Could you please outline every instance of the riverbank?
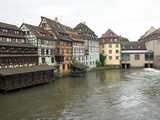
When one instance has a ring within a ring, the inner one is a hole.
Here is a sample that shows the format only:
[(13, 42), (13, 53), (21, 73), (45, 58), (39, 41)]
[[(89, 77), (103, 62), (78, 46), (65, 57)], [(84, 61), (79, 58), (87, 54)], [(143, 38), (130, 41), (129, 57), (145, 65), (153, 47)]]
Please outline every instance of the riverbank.
[(101, 66), (99, 67), (93, 68), (89, 71), (92, 71), (90, 72), (95, 71), (107, 70), (112, 69), (120, 69), (112, 66)]
[[(106, 70), (119, 69), (121, 69), (120, 66), (117, 66), (108, 65), (104, 66), (100, 66), (93, 68), (87, 71), (89, 72), (93, 72)], [(69, 76), (69, 72), (65, 72), (67, 73), (56, 73), (55, 75), (55, 79), (58, 78), (68, 77)], [(137, 67), (133, 67), (130, 69), (141, 69), (145, 67), (139, 67), (135, 68)], [(155, 69), (160, 70), (160, 69), (154, 68)], [(127, 70), (127, 69), (126, 68), (126, 70)]]
[[(107, 70), (116, 69), (120, 69), (120, 67), (118, 66), (101, 66), (93, 68), (89, 70), (88, 71), (88, 72), (92, 72), (96, 71)], [(55, 73), (55, 79), (58, 78), (68, 77), (69, 76), (69, 72), (64, 72), (66, 73)]]

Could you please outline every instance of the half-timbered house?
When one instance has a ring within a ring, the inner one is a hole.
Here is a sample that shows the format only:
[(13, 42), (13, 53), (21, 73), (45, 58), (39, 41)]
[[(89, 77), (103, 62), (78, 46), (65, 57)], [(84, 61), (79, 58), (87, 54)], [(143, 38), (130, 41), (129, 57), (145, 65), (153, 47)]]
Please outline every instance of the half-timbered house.
[(41, 27), (28, 24), (23, 23), (20, 28), (24, 32), (25, 36), (29, 43), (33, 45), (34, 46), (38, 47), (38, 64), (40, 65), (44, 64), (51, 65), (56, 65), (55, 59), (55, 55), (54, 51), (55, 52), (56, 36), (55, 36), (51, 34), (47, 31), (42, 28)]
[(27, 40), (25, 38), (23, 33), (17, 26), (4, 23), (0, 23), (0, 68), (14, 68), (19, 67), (30, 66), (37, 65), (38, 63), (37, 54), (38, 56), (37, 47), (34, 46), (27, 43)]
[(58, 69), (60, 73), (68, 73), (70, 70), (70, 66), (72, 54), (72, 40), (69, 35), (64, 29), (61, 23), (59, 23), (57, 19), (55, 20), (50, 19), (45, 17), (41, 17), (41, 22), (39, 26), (44, 29), (48, 31), (50, 34), (55, 35), (57, 39), (56, 43), (55, 58), (56, 62), (58, 66)]
[(77, 31), (80, 36), (81, 34), (81, 36), (85, 42), (85, 55), (84, 60), (85, 66), (86, 64), (89, 68), (90, 69), (96, 67), (96, 62), (100, 61), (99, 60), (99, 42), (97, 37), (95, 33), (84, 23), (81, 23), (79, 24), (73, 29)]

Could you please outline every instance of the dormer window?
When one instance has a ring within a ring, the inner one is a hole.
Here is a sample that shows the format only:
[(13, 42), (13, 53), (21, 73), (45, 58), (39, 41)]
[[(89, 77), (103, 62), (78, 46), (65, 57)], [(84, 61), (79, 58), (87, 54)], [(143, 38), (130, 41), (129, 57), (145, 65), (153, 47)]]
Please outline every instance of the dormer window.
[(45, 33), (41, 33), (42, 36), (46, 36), (46, 34)]
[(15, 34), (19, 34), (19, 31), (15, 31)]
[(2, 29), (3, 32), (8, 32), (8, 30), (6, 29)]
[(25, 34), (28, 35), (31, 33), (28, 31), (26, 31)]
[(46, 23), (42, 23), (42, 27), (46, 27)]

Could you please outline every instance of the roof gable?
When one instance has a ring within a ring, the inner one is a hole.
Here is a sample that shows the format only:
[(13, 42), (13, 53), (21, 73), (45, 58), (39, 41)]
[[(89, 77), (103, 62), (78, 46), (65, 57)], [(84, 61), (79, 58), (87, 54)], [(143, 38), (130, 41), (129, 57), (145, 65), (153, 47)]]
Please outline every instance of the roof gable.
[(86, 24), (82, 23), (79, 24), (73, 29), (76, 30), (79, 32), (84, 32), (88, 34), (95, 34)]
[(74, 29), (75, 30), (81, 35), (83, 35), (81, 36), (85, 39), (97, 40), (97, 36), (96, 35), (86, 24), (82, 23), (78, 24)]
[(51, 40), (55, 39), (55, 36), (51, 35), (49, 32), (38, 26), (31, 25), (29, 24), (23, 23), (22, 26), (25, 25), (23, 26), (27, 27), (30, 31), (31, 32), (37, 37), (43, 39), (43, 38), (46, 39), (53, 39)]
[(146, 31), (144, 35), (142, 35), (140, 39), (144, 39), (145, 38), (151, 34), (156, 31), (156, 27), (155, 29), (153, 26), (148, 30)]
[(120, 37), (118, 35), (114, 33), (111, 29), (109, 29), (103, 34), (102, 34), (101, 38), (115, 38)]
[(41, 17), (41, 18), (46, 20), (47, 24), (52, 28), (52, 30), (62, 33), (66, 33), (62, 25), (63, 24), (61, 24), (57, 21), (53, 20), (49, 18), (43, 17)]

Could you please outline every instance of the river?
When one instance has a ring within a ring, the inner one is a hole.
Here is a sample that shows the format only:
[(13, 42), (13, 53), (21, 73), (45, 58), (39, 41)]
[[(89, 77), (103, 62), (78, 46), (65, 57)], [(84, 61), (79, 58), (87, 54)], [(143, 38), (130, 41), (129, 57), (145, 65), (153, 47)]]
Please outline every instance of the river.
[(132, 69), (125, 71), (115, 70), (111, 70), (92, 72), (88, 73), (84, 78), (68, 78), (70, 77), (60, 79), (45, 85), (25, 89), (9, 93), (10, 94), (4, 95), (0, 94), (0, 120), (160, 120), (160, 71), (152, 69)]

